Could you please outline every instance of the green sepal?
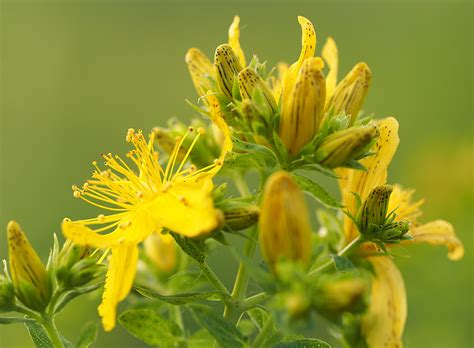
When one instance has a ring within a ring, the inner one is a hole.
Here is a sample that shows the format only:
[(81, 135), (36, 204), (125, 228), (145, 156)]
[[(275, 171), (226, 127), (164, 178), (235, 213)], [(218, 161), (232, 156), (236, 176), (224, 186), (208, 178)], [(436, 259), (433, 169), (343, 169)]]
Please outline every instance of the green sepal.
[(165, 296), (158, 293), (152, 290), (141, 287), (134, 287), (134, 290), (144, 297), (151, 299), (156, 299), (170, 304), (179, 306), (206, 300), (209, 301), (220, 301), (224, 299), (228, 299), (228, 295), (222, 292), (218, 291), (197, 292), (189, 293), (184, 293)]
[(293, 174), (294, 179), (302, 191), (306, 192), (316, 200), (322, 204), (328, 207), (333, 208), (340, 208), (341, 206), (334, 197), (330, 194), (320, 185), (307, 177), (296, 174)]

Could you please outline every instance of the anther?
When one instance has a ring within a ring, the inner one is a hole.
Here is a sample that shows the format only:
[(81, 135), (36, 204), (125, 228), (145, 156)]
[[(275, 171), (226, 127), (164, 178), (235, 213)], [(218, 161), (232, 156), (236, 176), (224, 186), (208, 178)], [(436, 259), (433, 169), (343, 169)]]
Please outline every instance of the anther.
[(189, 132), (194, 132), (194, 127), (193, 126), (189, 126), (188, 129)]
[(215, 159), (213, 162), (215, 165), (220, 166), (224, 163), (221, 162), (223, 161), (219, 159)]
[(204, 135), (206, 133), (206, 129), (202, 127), (199, 127), (197, 130), (199, 134)]
[(100, 223), (103, 223), (105, 220), (105, 215), (103, 214), (99, 214), (97, 218)]
[(73, 194), (74, 198), (79, 198), (81, 196), (81, 192), (78, 190), (74, 191)]
[(163, 193), (167, 192), (171, 187), (171, 183), (170, 182), (166, 182), (161, 188), (160, 191)]
[(66, 217), (66, 218), (63, 219), (63, 222), (71, 222), (71, 219)]

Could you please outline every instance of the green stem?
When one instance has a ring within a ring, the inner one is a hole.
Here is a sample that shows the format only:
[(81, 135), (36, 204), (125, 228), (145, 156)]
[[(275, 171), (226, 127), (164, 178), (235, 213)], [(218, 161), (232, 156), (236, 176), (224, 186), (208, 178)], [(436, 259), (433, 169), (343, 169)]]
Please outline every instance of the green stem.
[(251, 346), (251, 348), (259, 348), (264, 346), (265, 341), (268, 337), (268, 335), (272, 327), (273, 321), (271, 316), (269, 315), (262, 329), (258, 335), (255, 339)]
[(237, 189), (242, 197), (251, 196), (251, 192), (245, 180), (244, 175), (240, 174), (234, 176), (234, 183)]
[(206, 262), (202, 262), (202, 263), (198, 262), (198, 264), (201, 270), (210, 283), (213, 285), (216, 290), (229, 294), (229, 292), (227, 289), (217, 276), (207, 264)]
[(48, 315), (44, 315), (43, 318), (42, 324), (55, 348), (63, 348), (64, 346), (61, 339), (59, 332), (56, 327), (54, 323), (54, 321), (52, 317)]
[[(352, 251), (361, 243), (360, 236), (360, 234), (358, 237), (353, 240), (348, 244), (340, 251), (336, 254), (339, 256), (342, 256), (346, 254), (348, 254)], [(311, 277), (322, 271), (326, 269), (334, 264), (334, 260), (332, 257), (329, 261), (308, 273), (308, 276)]]

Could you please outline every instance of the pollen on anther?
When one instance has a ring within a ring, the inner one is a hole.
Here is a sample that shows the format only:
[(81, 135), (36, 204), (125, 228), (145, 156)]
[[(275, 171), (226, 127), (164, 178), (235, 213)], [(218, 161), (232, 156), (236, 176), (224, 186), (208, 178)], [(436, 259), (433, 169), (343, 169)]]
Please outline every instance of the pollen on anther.
[(74, 198), (79, 198), (81, 196), (81, 192), (78, 190), (74, 191), (73, 194)]
[(202, 127), (199, 127), (197, 130), (199, 134), (204, 135), (206, 133), (206, 129)]
[(222, 165), (222, 160), (218, 159), (215, 159), (213, 162), (215, 165), (220, 166)]
[(195, 172), (197, 169), (197, 168), (193, 163), (190, 167), (190, 169), (191, 173)]
[(193, 126), (189, 126), (188, 129), (189, 132), (194, 132), (194, 127)]
[(105, 216), (104, 214), (100, 214), (97, 216), (97, 220), (101, 223), (105, 221)]

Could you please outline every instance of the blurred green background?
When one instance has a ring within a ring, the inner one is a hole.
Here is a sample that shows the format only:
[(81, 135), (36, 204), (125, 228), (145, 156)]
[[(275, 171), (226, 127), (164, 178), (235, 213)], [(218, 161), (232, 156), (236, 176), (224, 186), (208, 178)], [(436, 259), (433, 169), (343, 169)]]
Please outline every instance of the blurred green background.
[[(174, 115), (187, 120), (194, 112), (184, 103), (184, 98), (196, 99), (184, 61), (186, 49), (195, 45), (211, 56), (216, 45), (226, 42), (227, 28), (235, 14), (241, 15), (242, 45), (248, 57), (254, 53), (271, 65), (280, 60), (294, 61), (299, 54), (300, 30), (295, 17), (301, 14), (311, 19), (317, 28), (319, 49), (328, 35), (334, 36), (339, 48), (342, 75), (358, 61), (365, 60), (374, 72), (373, 85), (364, 109), (380, 116), (395, 115), (400, 123), (401, 145), (390, 170), (390, 181), (417, 188), (417, 198), (427, 198), (422, 222), (441, 217), (453, 223), (466, 248), (466, 257), (460, 262), (448, 261), (445, 249), (420, 246), (409, 248), (408, 256), (396, 259), (406, 281), (409, 309), (405, 339), (407, 347), (468, 347), (473, 345), (473, 325), (472, 251), (473, 211), (472, 14), (472, 3), (456, 1), (350, 2), (329, 1), (221, 2), (199, 1), (46, 1), (3, 1), (1, 5), (1, 150), (0, 227), (12, 219), (19, 221), (33, 243), (46, 258), (53, 232), (60, 233), (59, 224), (63, 217), (86, 217), (90, 209), (71, 197), (71, 184), (83, 182), (91, 172), (90, 162), (104, 151), (122, 153), (127, 147), (123, 138), (128, 127), (147, 130)], [(97, 318), (96, 306), (99, 301), (99, 293), (72, 303), (59, 318), (58, 325), (67, 337), (75, 340), (80, 324)], [(0, 347), (32, 347), (23, 327), (17, 326), (0, 327)], [(119, 327), (111, 334), (100, 333), (97, 347), (129, 347), (138, 342)], [(235, 265), (219, 263), (217, 270), (230, 284)], [(6, 235), (1, 232), (0, 257), (7, 258)]]

